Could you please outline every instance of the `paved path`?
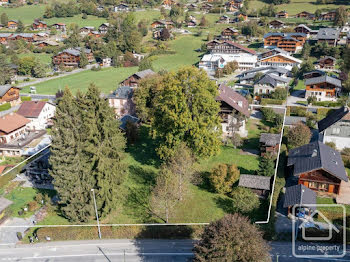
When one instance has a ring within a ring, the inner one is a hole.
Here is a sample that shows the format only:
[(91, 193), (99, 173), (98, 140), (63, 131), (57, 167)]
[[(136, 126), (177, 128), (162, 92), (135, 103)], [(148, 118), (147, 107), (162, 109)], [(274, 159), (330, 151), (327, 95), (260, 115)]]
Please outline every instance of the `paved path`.
[(287, 101), (287, 105), (290, 106), (302, 106), (302, 105), (297, 103), (297, 101), (306, 101), (306, 99), (304, 97), (305, 90), (296, 90), (292, 92), (291, 95), (288, 96)]
[(338, 196), (336, 198), (336, 202), (339, 204), (345, 204), (349, 205), (350, 203), (350, 181), (346, 182), (345, 181), (341, 181), (340, 189), (341, 187), (341, 189)]
[(18, 110), (20, 106), (21, 105), (17, 105), (15, 106), (14, 106), (7, 110), (3, 111), (0, 112), (0, 117), (1, 117), (8, 114)]
[(1, 227), (4, 226), (29, 226), (33, 225), (33, 221), (35, 220), (35, 215), (30, 216), (32, 217), (26, 218), (22, 218), (14, 217), (9, 219), (0, 226), (0, 245), (9, 244), (9, 245), (13, 245), (18, 242), (18, 239), (16, 234), (17, 232), (21, 232), (23, 236), (27, 228), (23, 227), (17, 227), (19, 228), (13, 227)]

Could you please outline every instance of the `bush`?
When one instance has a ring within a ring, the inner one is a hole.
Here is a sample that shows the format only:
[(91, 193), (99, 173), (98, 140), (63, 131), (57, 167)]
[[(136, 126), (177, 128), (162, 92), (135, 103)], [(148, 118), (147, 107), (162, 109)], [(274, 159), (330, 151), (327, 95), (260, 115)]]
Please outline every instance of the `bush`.
[(0, 112), (3, 111), (10, 109), (11, 107), (10, 103), (6, 103), (1, 105), (0, 106)]
[(341, 156), (344, 163), (344, 166), (348, 168), (350, 168), (350, 148), (344, 148), (341, 152)]
[(209, 180), (212, 187), (215, 192), (220, 193), (228, 193), (232, 191), (232, 187), (235, 182), (238, 181), (240, 174), (239, 170), (238, 170), (237, 166), (233, 165), (229, 166), (225, 164), (219, 164), (214, 168), (213, 168), (210, 175), (209, 176)]
[(248, 215), (249, 214), (259, 207), (260, 204), (258, 196), (250, 190), (251, 189), (241, 187), (237, 187), (232, 191), (230, 195), (232, 199), (233, 205), (233, 211), (239, 213)]
[(33, 211), (37, 210), (39, 208), (39, 204), (35, 201), (30, 201), (28, 204), (28, 211), (32, 212)]
[(309, 143), (311, 138), (311, 132), (309, 128), (304, 124), (300, 122), (290, 129), (287, 135), (288, 145), (289, 149), (301, 146)]
[(286, 88), (276, 88), (274, 94), (273, 92), (271, 96), (273, 99), (280, 100), (285, 100), (287, 97), (287, 92)]
[(91, 71), (100, 71), (101, 69), (101, 67), (99, 66), (93, 66), (91, 69)]
[(30, 101), (33, 99), (29, 96), (21, 96), (21, 100), (24, 101)]
[(38, 204), (42, 204), (44, 197), (42, 193), (40, 193), (35, 196), (35, 200)]
[(316, 106), (332, 107), (338, 107), (342, 105), (341, 102), (324, 101), (319, 101), (317, 102), (313, 102), (313, 105)]
[(301, 107), (290, 107), (290, 115), (304, 117), (307, 115), (307, 108)]

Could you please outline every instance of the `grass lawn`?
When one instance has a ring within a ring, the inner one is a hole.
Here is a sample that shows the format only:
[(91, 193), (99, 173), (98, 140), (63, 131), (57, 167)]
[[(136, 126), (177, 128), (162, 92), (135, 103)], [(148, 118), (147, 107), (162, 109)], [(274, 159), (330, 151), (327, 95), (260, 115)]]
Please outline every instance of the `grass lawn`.
[(45, 5), (41, 4), (39, 5), (25, 5), (20, 7), (14, 8), (12, 8), (0, 7), (0, 13), (6, 13), (10, 20), (12, 19), (15, 20), (21, 20), (24, 24), (28, 25), (32, 23), (33, 23), (34, 19), (41, 17), (43, 14), (45, 9)]
[[(322, 212), (327, 218), (334, 221), (336, 222), (341, 220), (343, 216), (343, 209), (340, 207), (331, 207), (333, 206), (328, 207), (324, 207), (318, 206), (317, 209), (318, 210)], [(316, 204), (336, 204), (335, 200), (333, 198), (321, 197), (317, 197)], [(344, 205), (345, 207), (345, 215), (348, 216), (349, 216), (350, 212), (350, 205)]]
[[(130, 75), (137, 71), (137, 67), (121, 68), (117, 68), (112, 67), (104, 69), (100, 71), (93, 71), (89, 70), (74, 74), (68, 76), (50, 80), (36, 85), (37, 93), (42, 94), (55, 94), (59, 90), (65, 88), (67, 85), (73, 93), (75, 93), (79, 90), (85, 91), (91, 83), (95, 83), (99, 87), (103, 93), (107, 94), (116, 89), (119, 83)], [(29, 86), (22, 89), (22, 93), (29, 93)]]
[(305, 85), (304, 80), (299, 80), (297, 85), (294, 87), (293, 86), (293, 90), (305, 90)]
[(107, 21), (105, 18), (100, 18), (96, 16), (94, 16), (88, 15), (87, 19), (82, 19), (82, 15), (80, 14), (79, 14), (72, 17), (56, 18), (45, 19), (46, 22), (50, 25), (57, 23), (64, 23), (68, 26), (70, 24), (76, 24), (80, 27), (87, 26), (93, 26), (97, 29), (101, 24)]
[[(27, 188), (17, 187), (7, 195), (5, 197), (10, 200), (14, 203), (9, 207), (11, 211), (13, 216), (19, 216), (17, 211), (23, 210), (23, 209), (30, 201), (34, 200), (35, 197), (37, 193), (37, 190), (32, 188)], [(34, 212), (28, 212), (23, 216), (27, 217), (30, 216)]]
[(22, 53), (24, 54), (19, 54), (18, 57), (20, 58), (32, 56), (39, 59), (39, 61), (46, 65), (50, 65), (52, 60), (52, 54), (42, 53)]
[[(291, 0), (291, 3), (278, 5), (276, 6), (278, 11), (285, 10), (290, 14), (288, 15), (294, 15), (298, 13), (303, 11), (307, 11), (313, 13), (318, 9), (328, 9), (330, 10), (339, 7), (339, 5), (330, 4), (320, 5), (316, 5), (316, 0)], [(261, 0), (254, 0), (249, 3), (249, 8), (252, 10), (258, 10), (261, 8), (265, 5), (267, 5)]]

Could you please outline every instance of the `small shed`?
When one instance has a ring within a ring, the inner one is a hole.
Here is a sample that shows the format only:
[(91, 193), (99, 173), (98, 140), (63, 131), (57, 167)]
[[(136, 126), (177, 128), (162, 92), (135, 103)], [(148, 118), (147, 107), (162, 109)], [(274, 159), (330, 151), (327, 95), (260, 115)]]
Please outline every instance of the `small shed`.
[(283, 206), (284, 208), (288, 208), (288, 214), (292, 213), (293, 209), (293, 206), (298, 205), (302, 206), (303, 208), (308, 210), (309, 213), (317, 208), (316, 207), (316, 200), (317, 196), (315, 191), (312, 190), (301, 184), (296, 185), (292, 186), (286, 188), (286, 192), (284, 198), (284, 202)]
[(239, 186), (249, 188), (260, 197), (267, 197), (267, 196), (271, 189), (271, 177), (260, 176), (254, 175), (240, 174)]

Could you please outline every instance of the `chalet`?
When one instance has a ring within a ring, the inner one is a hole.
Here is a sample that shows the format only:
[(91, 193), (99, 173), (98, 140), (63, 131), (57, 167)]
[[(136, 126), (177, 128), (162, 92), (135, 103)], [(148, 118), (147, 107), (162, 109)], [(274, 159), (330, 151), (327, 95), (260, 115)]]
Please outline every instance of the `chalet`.
[(128, 11), (130, 10), (129, 5), (124, 3), (122, 3), (118, 4), (118, 5), (114, 7), (114, 12), (123, 12)]
[(40, 32), (33, 35), (34, 42), (41, 41), (48, 41), (49, 39), (49, 34), (45, 32)]
[(208, 3), (204, 3), (202, 4), (200, 9), (205, 12), (209, 12), (213, 7), (213, 5)]
[(7, 24), (7, 27), (10, 29), (17, 29), (18, 25), (18, 21), (14, 20), (9, 20)]
[(33, 30), (43, 30), (47, 29), (47, 23), (43, 21), (39, 20), (35, 20), (32, 25)]
[(316, 69), (331, 70), (335, 70), (336, 60), (336, 58), (329, 56), (325, 56), (317, 61), (315, 67)]
[(230, 0), (228, 3), (237, 9), (241, 9), (243, 6), (243, 0)]
[(51, 26), (55, 28), (55, 29), (63, 32), (66, 31), (66, 24), (62, 23), (56, 23)]
[(98, 31), (92, 31), (88, 33), (88, 36), (92, 36), (97, 38), (102, 37), (102, 34)]
[(110, 25), (109, 23), (104, 23), (100, 25), (98, 29), (101, 34), (106, 34)]
[(317, 35), (318, 31), (319, 30), (313, 30), (307, 26), (303, 24), (301, 24), (297, 26), (294, 29), (294, 31), (297, 33), (303, 33), (308, 36), (313, 35)]
[(151, 25), (152, 29), (154, 29), (165, 28), (170, 29), (174, 27), (174, 23), (171, 21), (161, 20), (158, 20), (154, 21)]
[(125, 115), (134, 115), (135, 113), (135, 106), (132, 100), (133, 93), (133, 89), (129, 86), (120, 86), (118, 89), (107, 97), (110, 107), (114, 109), (115, 114), (117, 118), (123, 117)]
[(288, 12), (284, 11), (279, 11), (281, 12), (277, 12), (275, 16), (277, 18), (288, 18), (289, 16)]
[(280, 29), (285, 27), (285, 23), (279, 20), (271, 20), (273, 21), (269, 22), (269, 28), (274, 29)]
[(326, 42), (330, 46), (336, 46), (339, 40), (340, 35), (340, 31), (339, 29), (331, 28), (321, 28), (319, 30), (316, 38), (318, 43)]
[(325, 21), (334, 21), (336, 19), (337, 13), (336, 11), (332, 11), (328, 12), (322, 13), (318, 19), (318, 20)]
[(239, 12), (239, 7), (238, 9), (233, 1), (229, 1), (225, 3), (225, 5), (226, 11), (231, 13), (236, 14)]
[(289, 53), (297, 53), (297, 52), (302, 50), (304, 44), (307, 36), (303, 33), (268, 33), (264, 35), (264, 48), (278, 47), (279, 48)]
[(187, 6), (188, 11), (195, 11), (197, 9), (197, 5), (193, 3), (189, 4)]
[(222, 41), (213, 40), (207, 43), (207, 48), (210, 53), (203, 56), (199, 64), (199, 68), (203, 69), (209, 73), (214, 73), (216, 69), (220, 68), (224, 68), (227, 63), (235, 61), (238, 63), (239, 70), (247, 70), (255, 67), (257, 60), (257, 56), (255, 51), (239, 44), (231, 41), (226, 40)]
[(291, 78), (288, 78), (291, 76), (291, 72), (287, 69), (283, 67), (275, 67), (269, 66), (271, 67), (257, 67), (250, 70), (245, 71), (238, 75), (238, 79), (241, 84), (254, 84), (254, 83), (257, 79), (257, 75), (262, 75), (260, 76), (267, 75), (273, 75), (272, 77), (276, 76), (280, 78), (285, 78), (285, 81), (291, 81)]
[(347, 106), (335, 110), (322, 120), (318, 122), (318, 128), (320, 135), (321, 140), (325, 143), (329, 142), (333, 142), (338, 150), (341, 150), (345, 148), (350, 148), (350, 136), (349, 138), (350, 131), (350, 127), (349, 123), (350, 119), (350, 112)]
[(281, 77), (275, 74), (271, 73), (270, 74), (266, 74), (261, 76), (254, 84), (254, 94), (259, 96), (263, 95), (267, 95), (271, 94), (275, 92), (276, 88), (286, 88), (291, 80), (291, 78), (289, 78)]
[(348, 182), (348, 178), (340, 153), (319, 141), (316, 141), (291, 150), (289, 152), (287, 164), (288, 172), (290, 175), (288, 179), (290, 184), (301, 184), (319, 193), (333, 196), (338, 194), (343, 184), (342, 182)]
[(306, 212), (309, 216), (312, 211), (316, 210), (316, 204), (317, 194), (311, 189), (310, 189), (302, 184), (298, 184), (300, 185), (294, 185), (286, 188), (286, 191), (284, 196), (284, 200), (283, 207), (288, 209), (287, 213), (295, 216), (297, 214), (292, 214), (294, 206), (296, 206), (295, 211), (298, 212)]
[(241, 13), (238, 15), (237, 16), (237, 22), (244, 21), (248, 21), (248, 15)]
[(287, 52), (283, 50), (278, 48), (274, 48), (274, 49), (266, 51), (258, 56), (257, 66), (262, 67), (282, 67), (287, 69), (290, 70), (295, 66), (300, 67), (302, 61), (292, 56)]
[[(24, 117), (15, 113), (11, 113), (4, 116), (0, 117), (0, 145), (3, 144), (9, 143), (13, 141), (17, 138), (24, 134), (27, 130), (28, 129), (27, 124), (31, 121)], [(3, 155), (3, 151), (2, 153), (0, 149), (0, 155)]]
[(281, 139), (281, 135), (279, 134), (266, 133), (262, 133), (260, 136), (259, 142), (260, 144), (260, 150), (261, 156), (264, 156), (266, 154), (277, 155), (279, 150), (279, 146)]
[(19, 108), (17, 112), (17, 113), (31, 121), (27, 125), (29, 129), (34, 130), (43, 130), (48, 127), (50, 120), (54, 117), (56, 108), (56, 106), (51, 103), (43, 101), (24, 101)]
[(237, 29), (228, 27), (229, 28), (224, 29), (221, 33), (221, 39), (229, 40), (233, 40), (234, 39), (238, 36), (239, 32)]
[(29, 43), (32, 42), (34, 42), (34, 36), (36, 36), (32, 33), (17, 33), (13, 34), (7, 39), (13, 41), (22, 40)]
[(3, 44), (7, 44), (8, 40), (11, 36), (13, 34), (9, 33), (0, 33), (0, 43)]
[(21, 101), (19, 93), (20, 88), (9, 85), (3, 85), (1, 86), (0, 87), (0, 105), (6, 103), (10, 103), (12, 107), (20, 103)]
[(315, 97), (318, 101), (332, 101), (336, 100), (337, 96), (339, 93), (341, 89), (341, 80), (337, 79), (337, 78), (326, 75), (314, 78), (310, 78), (305, 80), (306, 90), (305, 98), (311, 97)]
[(155, 75), (157, 74), (153, 71), (149, 69), (148, 69), (136, 73), (132, 75), (126, 79), (121, 82), (120, 85), (123, 86), (128, 86), (134, 88), (136, 88), (138, 85), (139, 81), (148, 77), (150, 77)]
[(296, 18), (302, 18), (311, 20), (315, 19), (315, 15), (311, 13), (304, 11), (295, 15)]
[(80, 34), (85, 35), (86, 35), (90, 33), (93, 31), (95, 31), (95, 27), (91, 26), (85, 26), (83, 27), (79, 30)]
[(324, 71), (318, 70), (312, 70), (314, 71), (307, 72), (303, 74), (303, 79), (306, 79), (319, 77), (324, 76), (326, 73)]
[(218, 21), (216, 22), (222, 24), (226, 24), (230, 23), (230, 19), (229, 16), (225, 15), (221, 15), (223, 16), (220, 16)]
[(40, 42), (36, 42), (35, 45), (35, 46), (39, 48), (50, 47), (54, 47), (60, 45), (56, 42), (52, 41), (38, 41)]
[(260, 197), (266, 198), (268, 195), (271, 189), (271, 177), (262, 176), (252, 175), (241, 174), (240, 177), (238, 186), (242, 187), (249, 188), (256, 194)]
[[(232, 135), (232, 132), (238, 133), (242, 137), (247, 137), (248, 133), (245, 127), (245, 118), (250, 116), (249, 108), (249, 104), (246, 98), (241, 95), (225, 84), (221, 84), (219, 87), (219, 94), (216, 98), (216, 101), (220, 102), (220, 111), (221, 123), (224, 136), (228, 136)], [(231, 127), (234, 125), (238, 125), (236, 128)]]
[(80, 62), (81, 53), (84, 52), (86, 55), (89, 62), (92, 62), (94, 59), (93, 53), (90, 49), (80, 48), (70, 48), (62, 51), (57, 54), (58, 55), (53, 56), (52, 61), (55, 66), (64, 65), (62, 66), (69, 67), (78, 67)]

